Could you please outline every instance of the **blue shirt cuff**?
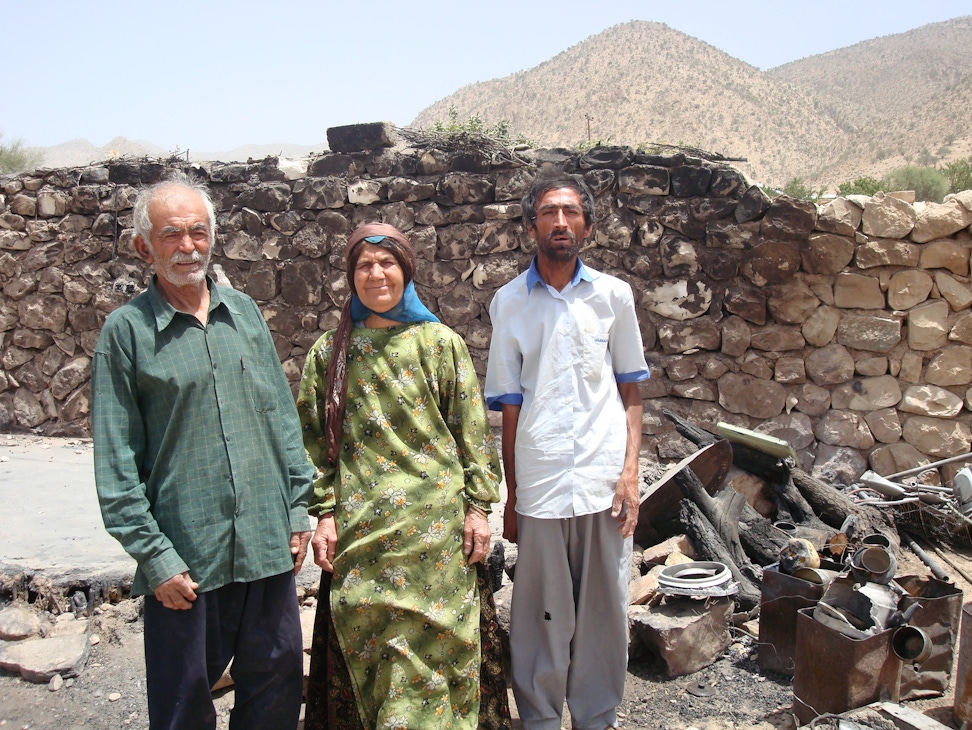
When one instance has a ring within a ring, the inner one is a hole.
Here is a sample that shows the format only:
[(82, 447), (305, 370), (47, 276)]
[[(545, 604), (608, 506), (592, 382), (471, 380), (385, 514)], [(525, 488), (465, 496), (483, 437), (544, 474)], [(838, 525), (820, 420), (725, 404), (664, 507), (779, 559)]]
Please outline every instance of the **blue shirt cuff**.
[(501, 411), (504, 404), (511, 405), (522, 405), (523, 401), (523, 395), (516, 392), (502, 395), (486, 398), (488, 409), (494, 411)]
[(640, 370), (629, 373), (615, 373), (616, 383), (623, 383), (640, 382), (649, 379), (650, 375), (650, 370), (644, 369), (646, 370)]

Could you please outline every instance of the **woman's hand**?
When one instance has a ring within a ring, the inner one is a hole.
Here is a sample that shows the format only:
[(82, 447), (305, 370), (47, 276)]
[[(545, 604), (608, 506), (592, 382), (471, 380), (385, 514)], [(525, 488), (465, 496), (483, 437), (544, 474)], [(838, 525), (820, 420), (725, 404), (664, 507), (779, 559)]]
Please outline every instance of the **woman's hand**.
[(463, 552), (467, 559), (468, 563), (472, 564), (483, 560), (489, 551), (491, 531), (486, 514), (479, 509), (469, 508), (466, 513), (464, 523)]
[(315, 563), (324, 570), (328, 572), (334, 572), (333, 562), (335, 557), (337, 536), (335, 521), (333, 513), (320, 515), (314, 536), (311, 541)]

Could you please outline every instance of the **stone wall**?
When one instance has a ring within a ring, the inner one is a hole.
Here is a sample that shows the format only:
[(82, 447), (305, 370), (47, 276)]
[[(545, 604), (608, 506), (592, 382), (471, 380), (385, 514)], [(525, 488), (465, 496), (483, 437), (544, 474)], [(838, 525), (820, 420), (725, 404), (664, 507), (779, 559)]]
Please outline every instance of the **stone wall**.
[[(329, 129), (330, 152), (304, 161), (267, 160), (191, 169), (210, 182), (220, 225), (212, 266), (218, 279), (252, 295), (262, 307), (290, 381), (298, 380), (305, 352), (324, 331), (334, 326), (347, 289), (343, 268), (344, 243), (353, 227), (373, 220), (390, 223), (409, 233), (418, 253), (417, 291), (430, 308), (465, 337), (480, 374), (484, 374), (490, 334), (488, 304), (494, 291), (527, 266), (534, 249), (521, 227), (519, 199), (540, 168), (557, 167), (582, 174), (596, 194), (599, 221), (583, 260), (632, 283), (653, 378), (644, 384), (646, 441), (664, 459), (683, 454), (687, 446), (660, 412), (665, 407), (709, 429), (720, 420), (785, 438), (797, 449), (804, 467), (847, 483), (869, 466), (884, 474), (969, 451), (972, 444), (972, 291), (970, 269), (972, 191), (953, 196), (943, 205), (910, 204), (901, 196), (839, 198), (822, 207), (783, 196), (770, 200), (729, 164), (681, 154), (645, 154), (623, 147), (512, 151), (473, 141), (410, 137), (404, 142), (388, 124)], [(132, 206), (139, 186), (160, 179), (168, 167), (189, 167), (180, 161), (120, 160), (82, 168), (39, 171), (0, 180), (0, 430), (34, 429), (51, 435), (88, 433), (91, 355), (105, 315), (143, 289), (149, 272), (132, 250)]]

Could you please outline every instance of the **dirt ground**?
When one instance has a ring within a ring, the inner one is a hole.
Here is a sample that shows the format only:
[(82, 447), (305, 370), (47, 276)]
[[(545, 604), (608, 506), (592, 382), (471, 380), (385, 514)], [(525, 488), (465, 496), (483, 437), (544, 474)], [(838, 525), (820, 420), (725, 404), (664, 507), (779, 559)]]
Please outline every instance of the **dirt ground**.
[[(91, 611), (87, 633), (96, 638), (84, 671), (54, 692), (46, 685), (29, 683), (16, 675), (0, 670), (0, 730), (54, 730), (148, 728), (142, 645), (141, 600), (126, 599), (116, 604), (105, 603)], [(626, 729), (705, 730), (749, 729), (758, 730), (791, 730), (797, 726), (790, 712), (792, 701), (792, 678), (762, 670), (757, 664), (757, 640), (740, 629), (733, 629), (731, 646), (715, 663), (689, 676), (670, 679), (648, 660), (630, 662), (623, 704), (619, 707), (621, 726)], [(972, 597), (972, 551), (951, 546), (945, 553), (954, 566), (933, 555), (968, 600)], [(952, 716), (954, 680), (945, 696), (907, 703), (911, 707), (948, 727), (957, 728)], [(232, 688), (216, 693), (217, 728), (227, 728), (234, 699)], [(898, 557), (899, 574), (927, 575), (930, 571), (909, 551), (903, 548)], [(314, 587), (308, 587), (301, 611), (312, 617), (316, 602)], [(0, 595), (0, 609), (8, 599)]]
[[(90, 616), (89, 632), (98, 637), (84, 672), (54, 693), (45, 685), (31, 684), (7, 672), (0, 672), (0, 727), (21, 730), (56, 730), (134, 728), (148, 728), (142, 649), (142, 629), (139, 600), (126, 600), (116, 605), (104, 604)], [(710, 666), (688, 676), (668, 680), (649, 662), (631, 662), (621, 713), (622, 726), (631, 730), (642, 728), (673, 730), (725, 730), (729, 729), (788, 730), (797, 727), (789, 711), (792, 701), (792, 679), (762, 670), (756, 663), (756, 640), (738, 630), (728, 651)], [(907, 704), (950, 728), (959, 727), (952, 721), (952, 691), (944, 696)], [(217, 693), (218, 727), (227, 727), (233, 702), (232, 689)], [(899, 562), (902, 572), (926, 574), (924, 567), (909, 551), (902, 551)], [(972, 575), (972, 553), (962, 550), (947, 553), (965, 574)], [(942, 565), (966, 595), (972, 595), (972, 585), (947, 565)], [(313, 612), (314, 598), (307, 597), (302, 611)]]
[[(39, 730), (148, 728), (139, 600), (127, 600), (117, 605), (104, 605), (89, 620), (89, 631), (98, 638), (84, 672), (54, 693), (45, 685), (31, 684), (10, 673), (0, 672), (0, 727)], [(795, 728), (785, 715), (791, 701), (789, 678), (770, 675), (760, 670), (755, 663), (755, 641), (742, 635), (715, 664), (690, 676), (669, 680), (647, 663), (631, 663), (621, 711), (623, 728), (651, 728), (712, 730), (730, 728)], [(216, 694), (217, 728), (226, 728), (233, 703), (232, 689)], [(711, 689), (711, 697), (696, 697), (689, 690)], [(313, 611), (313, 599), (308, 599), (303, 611)]]

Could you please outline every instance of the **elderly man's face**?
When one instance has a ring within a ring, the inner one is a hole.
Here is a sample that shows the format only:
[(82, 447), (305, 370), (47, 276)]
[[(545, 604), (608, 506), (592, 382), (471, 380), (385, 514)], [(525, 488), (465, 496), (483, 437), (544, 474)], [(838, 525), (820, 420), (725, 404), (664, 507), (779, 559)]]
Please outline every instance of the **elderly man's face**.
[(212, 235), (206, 206), (199, 194), (188, 188), (174, 187), (164, 191), (149, 204), (148, 212), (152, 227), (151, 240), (146, 242), (138, 236), (134, 242), (136, 249), (144, 259), (154, 265), (157, 275), (166, 282), (177, 287), (196, 286), (205, 280), (211, 256)]

